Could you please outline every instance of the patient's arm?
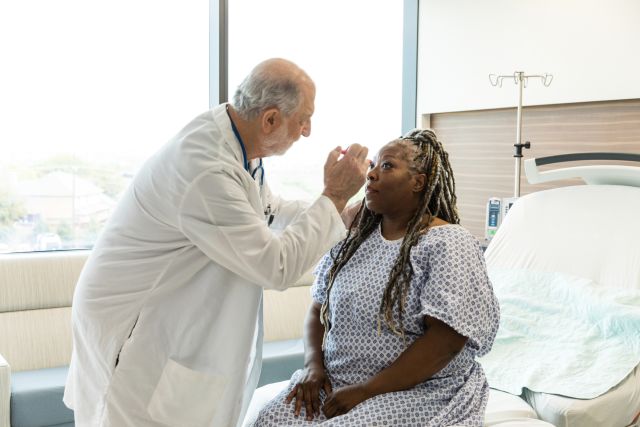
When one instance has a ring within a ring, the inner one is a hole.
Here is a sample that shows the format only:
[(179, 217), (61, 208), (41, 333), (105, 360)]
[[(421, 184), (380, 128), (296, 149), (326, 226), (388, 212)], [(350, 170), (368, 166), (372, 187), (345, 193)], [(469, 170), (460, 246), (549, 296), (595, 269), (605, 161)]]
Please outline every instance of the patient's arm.
[(319, 414), (320, 406), (320, 400), (319, 393), (323, 388), (328, 396), (331, 392), (331, 386), (325, 370), (323, 358), (322, 343), (325, 328), (320, 321), (320, 313), (321, 305), (314, 301), (309, 310), (306, 317), (304, 327), (305, 367), (305, 374), (302, 380), (294, 387), (285, 400), (288, 404), (295, 398), (295, 407), (294, 412), (297, 417), (300, 413), (303, 403), (305, 406), (307, 418), (310, 421), (314, 416)]
[(328, 397), (322, 409), (325, 415), (329, 418), (346, 413), (355, 406), (365, 400), (380, 394), (409, 389), (425, 381), (442, 369), (461, 351), (467, 341), (467, 337), (462, 336), (446, 324), (437, 319), (425, 316), (426, 332), (406, 349), (392, 364), (365, 382), (341, 388)]

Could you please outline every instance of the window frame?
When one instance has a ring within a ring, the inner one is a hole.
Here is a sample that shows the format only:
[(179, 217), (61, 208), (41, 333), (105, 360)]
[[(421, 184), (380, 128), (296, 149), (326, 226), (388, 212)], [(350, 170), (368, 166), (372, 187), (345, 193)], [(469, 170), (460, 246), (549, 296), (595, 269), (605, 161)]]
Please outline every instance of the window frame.
[[(404, 0), (403, 28), (402, 101), (402, 119), (399, 125), (402, 134), (416, 127), (417, 119), (417, 88), (418, 52), (419, 0)], [(228, 101), (228, 29), (229, 25), (228, 12), (228, 0), (209, 0), (209, 11), (210, 33), (209, 37), (210, 49), (210, 75), (209, 79), (210, 85), (210, 108)]]

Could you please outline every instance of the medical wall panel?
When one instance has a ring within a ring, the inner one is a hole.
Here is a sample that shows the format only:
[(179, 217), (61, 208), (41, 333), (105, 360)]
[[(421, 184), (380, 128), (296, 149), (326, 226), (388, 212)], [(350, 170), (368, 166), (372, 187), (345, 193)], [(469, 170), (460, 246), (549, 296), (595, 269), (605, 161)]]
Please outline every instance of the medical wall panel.
[[(512, 197), (514, 192), (515, 161), (513, 157), (516, 134), (516, 108), (494, 109), (423, 115), (422, 126), (433, 128), (449, 153), (455, 177), (459, 208), (462, 224), (480, 239), (484, 239), (485, 208), (489, 197)], [(594, 152), (623, 152), (640, 154), (640, 99), (562, 104), (524, 107), (522, 118), (523, 122), (522, 141), (531, 141), (531, 149), (523, 151), (523, 159), (571, 153)], [(531, 185), (527, 182), (523, 168), (521, 178), (521, 196), (536, 191), (568, 185), (582, 184), (582, 180), (576, 179)], [(558, 167), (584, 166), (595, 162), (585, 161), (566, 163)], [(607, 162), (607, 164), (630, 164), (623, 162)], [(615, 218), (615, 212), (611, 212), (611, 219)], [(542, 167), (546, 170), (554, 167)]]

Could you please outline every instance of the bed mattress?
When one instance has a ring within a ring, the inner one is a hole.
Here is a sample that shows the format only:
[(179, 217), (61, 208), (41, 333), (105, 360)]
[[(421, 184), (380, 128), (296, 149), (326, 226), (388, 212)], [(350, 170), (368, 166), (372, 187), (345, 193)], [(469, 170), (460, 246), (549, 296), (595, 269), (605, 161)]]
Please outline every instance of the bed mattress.
[(546, 422), (539, 420), (535, 412), (532, 407), (519, 397), (502, 391), (491, 389), (485, 414), (484, 427), (554, 427)]
[(640, 364), (627, 378), (604, 394), (594, 399), (574, 399), (568, 397), (525, 390), (523, 397), (536, 411), (539, 418), (548, 422), (557, 427), (623, 427), (640, 425)]
[[(553, 425), (538, 419), (534, 410), (520, 397), (504, 392), (491, 389), (488, 404), (486, 410), (484, 427), (553, 427)], [(244, 427), (250, 426), (257, 416), (262, 407), (288, 385), (288, 381), (284, 381), (266, 385), (257, 389), (254, 394), (243, 424)]]

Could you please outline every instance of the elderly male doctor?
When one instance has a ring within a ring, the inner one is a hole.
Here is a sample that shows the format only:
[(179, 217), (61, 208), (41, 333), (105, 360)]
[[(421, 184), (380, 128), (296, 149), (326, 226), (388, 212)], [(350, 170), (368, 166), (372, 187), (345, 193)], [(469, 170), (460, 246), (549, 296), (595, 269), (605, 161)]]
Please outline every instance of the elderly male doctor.
[(74, 410), (76, 427), (172, 426), (177, 427), (234, 427), (241, 421), (259, 377), (262, 333), (260, 315), (263, 288), (285, 289), (314, 265), (323, 253), (344, 237), (345, 228), (340, 215), (347, 201), (365, 181), (367, 149), (354, 143), (342, 158), (339, 146), (329, 154), (324, 171), (324, 192), (312, 205), (284, 201), (269, 192), (261, 158), (284, 153), (300, 136), (309, 136), (314, 108), (315, 87), (308, 75), (294, 64), (281, 58), (259, 63), (239, 87), (231, 104), (221, 105), (197, 117), (143, 166), (117, 207), (96, 244), (79, 278), (73, 301), (73, 355), (64, 397), (65, 404)]

